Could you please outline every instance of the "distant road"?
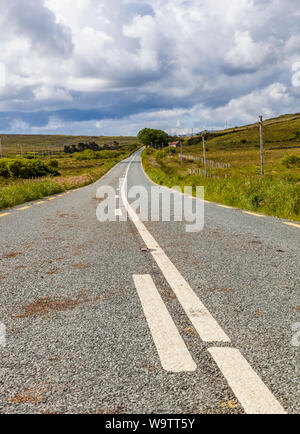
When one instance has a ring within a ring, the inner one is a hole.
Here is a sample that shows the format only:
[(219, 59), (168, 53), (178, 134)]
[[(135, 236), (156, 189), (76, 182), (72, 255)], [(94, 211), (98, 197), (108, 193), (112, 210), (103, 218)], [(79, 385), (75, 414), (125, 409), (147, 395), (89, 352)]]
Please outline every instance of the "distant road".
[(299, 413), (299, 348), (295, 328), (299, 322), (300, 252), (300, 224), (242, 211), (212, 203), (205, 203), (205, 229), (200, 233), (185, 233), (185, 223), (165, 222), (142, 222), (136, 218), (121, 186), (118, 193), (134, 221), (100, 223), (96, 218), (96, 192), (99, 187), (107, 184), (117, 189), (121, 179), (127, 178), (128, 186), (143, 185), (149, 190), (152, 184), (141, 169), (140, 152), (119, 164), (99, 182), (76, 191), (31, 203), (0, 213), (0, 322), (6, 329), (6, 340), (0, 339), (1, 374), (0, 389), (0, 412), (5, 413), (171, 413)]

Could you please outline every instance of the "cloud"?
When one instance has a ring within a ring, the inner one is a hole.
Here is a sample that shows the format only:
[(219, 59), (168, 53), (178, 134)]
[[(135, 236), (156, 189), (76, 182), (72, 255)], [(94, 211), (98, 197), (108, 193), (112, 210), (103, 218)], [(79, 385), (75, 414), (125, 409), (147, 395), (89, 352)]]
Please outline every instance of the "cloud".
[(241, 74), (244, 72), (254, 72), (264, 65), (268, 66), (272, 58), (272, 46), (267, 41), (255, 42), (252, 39), (249, 31), (242, 31), (236, 30), (234, 38), (235, 44), (225, 55), (225, 61), (232, 67), (236, 74)]
[(0, 86), (0, 128), (5, 132), (24, 131), (71, 132), (97, 134), (132, 134), (147, 125), (173, 130), (177, 128), (179, 119), (181, 129), (202, 128), (203, 124), (223, 127), (227, 120), (235, 125), (256, 120), (261, 111), (271, 115), (298, 111), (300, 94), (297, 65), (300, 60), (300, 13), (299, 2), (295, 0), (225, 0), (212, 4), (211, 0), (144, 0), (138, 1), (116, 0), (28, 0), (0, 0), (0, 59), (6, 78)]

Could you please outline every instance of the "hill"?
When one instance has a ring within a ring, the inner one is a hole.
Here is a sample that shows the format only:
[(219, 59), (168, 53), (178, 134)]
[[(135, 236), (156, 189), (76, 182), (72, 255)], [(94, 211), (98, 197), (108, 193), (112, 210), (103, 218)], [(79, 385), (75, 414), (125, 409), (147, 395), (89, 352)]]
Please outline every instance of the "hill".
[(155, 151), (149, 148), (144, 152), (143, 161), (145, 169), (155, 182), (171, 187), (176, 185), (187, 186), (204, 186), (206, 199), (227, 205), (289, 219), (300, 220), (300, 114), (289, 114), (264, 121), (264, 136), (265, 178), (261, 176), (259, 123), (235, 128), (208, 133), (206, 139), (206, 153), (209, 176), (205, 177), (203, 158), (202, 136), (188, 137), (183, 142), (184, 161), (180, 163), (180, 149), (173, 150), (171, 158), (168, 150), (162, 151)]

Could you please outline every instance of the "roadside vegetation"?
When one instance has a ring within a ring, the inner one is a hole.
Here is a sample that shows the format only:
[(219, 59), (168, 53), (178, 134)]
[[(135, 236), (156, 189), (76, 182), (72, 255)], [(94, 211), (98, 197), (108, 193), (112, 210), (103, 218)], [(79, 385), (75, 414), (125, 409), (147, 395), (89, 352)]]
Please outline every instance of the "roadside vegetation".
[(266, 121), (264, 129), (265, 145), (265, 178), (261, 177), (260, 170), (259, 128), (258, 124), (224, 131), (207, 134), (206, 149), (206, 157), (213, 163), (225, 163), (226, 168), (208, 167), (208, 178), (203, 175), (204, 166), (202, 161), (197, 160), (203, 157), (202, 137), (198, 136), (183, 139), (183, 154), (189, 157), (180, 162), (180, 150), (174, 148), (170, 158), (168, 149), (157, 151), (149, 146), (143, 153), (143, 164), (146, 171), (154, 182), (171, 187), (178, 185), (182, 187), (190, 185), (195, 187), (200, 185), (205, 187), (205, 200), (212, 201), (239, 208), (293, 220), (300, 221), (300, 115), (287, 115), (279, 118)]
[[(64, 144), (59, 142), (60, 149), (55, 151), (58, 145), (50, 136), (53, 146), (47, 145), (47, 152), (42, 150), (46, 147), (37, 140), (44, 142), (46, 136), (36, 136), (34, 140), (36, 152), (31, 152), (32, 145), (22, 146), (22, 156), (18, 153), (13, 153), (7, 145), (7, 136), (5, 150), (9, 157), (0, 159), (0, 211), (29, 201), (35, 200), (72, 189), (81, 187), (92, 183), (101, 178), (116, 164), (129, 156), (141, 146), (136, 143), (136, 138), (119, 138), (103, 139), (103, 145), (110, 141), (119, 139), (119, 149), (98, 151), (87, 150), (81, 153), (67, 154), (62, 151)], [(19, 147), (12, 143), (12, 148), (16, 151)], [(24, 141), (28, 140), (28, 136), (22, 136)], [(15, 135), (9, 139), (15, 141)], [(73, 143), (79, 138), (72, 138)], [(80, 136), (79, 140), (84, 139)]]

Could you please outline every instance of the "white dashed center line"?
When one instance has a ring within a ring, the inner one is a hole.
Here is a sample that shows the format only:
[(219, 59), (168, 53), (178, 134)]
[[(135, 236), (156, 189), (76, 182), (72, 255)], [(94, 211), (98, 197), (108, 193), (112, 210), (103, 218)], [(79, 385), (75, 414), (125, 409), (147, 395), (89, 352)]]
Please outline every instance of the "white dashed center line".
[(135, 284), (143, 309), (149, 327), (163, 367), (166, 371), (171, 372), (195, 371), (197, 367), (176, 327), (150, 275), (134, 275), (133, 277)]
[(186, 281), (155, 240), (129, 204), (125, 192), (125, 185), (127, 177), (131, 164), (129, 163), (126, 175), (121, 191), (121, 197), (124, 205), (129, 215), (141, 236), (167, 281), (177, 297), (188, 317), (204, 342), (230, 342), (229, 338), (222, 329)]
[(285, 414), (286, 412), (253, 369), (242, 355), (239, 350), (232, 348), (210, 348), (209, 351), (219, 368), (223, 374), (232, 390), (245, 410), (249, 414)]
[[(167, 256), (131, 207), (126, 197), (125, 188), (127, 178), (134, 156), (128, 166), (125, 179), (121, 189), (121, 197), (124, 205), (131, 219), (169, 284), (173, 290), (191, 322), (204, 342), (230, 342), (229, 338)], [(285, 410), (242, 355), (239, 350), (227, 347), (215, 347), (208, 350), (246, 412), (252, 414), (284, 414)], [(175, 358), (179, 355), (170, 349), (173, 348), (177, 339), (176, 345), (181, 347), (180, 355), (186, 354), (178, 340), (178, 330), (174, 331), (174, 324), (150, 276), (135, 276), (134, 278), (147, 320), (164, 368), (171, 371), (182, 364)], [(169, 336), (169, 328), (175, 336), (169, 343), (170, 347), (168, 349), (166, 340)], [(258, 214), (259, 218), (263, 216)]]

